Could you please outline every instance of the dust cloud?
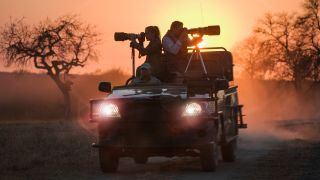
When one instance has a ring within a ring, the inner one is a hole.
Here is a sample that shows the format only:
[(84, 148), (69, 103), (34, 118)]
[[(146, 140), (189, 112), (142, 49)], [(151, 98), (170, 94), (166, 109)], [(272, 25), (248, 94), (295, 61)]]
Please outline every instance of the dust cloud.
[(320, 87), (305, 85), (305, 88), (298, 92), (291, 83), (287, 82), (252, 80), (237, 80), (236, 83), (239, 87), (239, 95), (240, 103), (244, 105), (243, 113), (247, 116), (243, 117), (248, 124), (248, 129), (241, 131), (243, 137), (249, 142), (266, 144), (269, 142), (288, 140), (303, 140), (314, 141), (318, 139), (320, 123), (320, 91)]
[[(243, 113), (247, 116), (243, 117), (248, 124), (248, 129), (242, 130), (241, 135), (253, 140), (261, 141), (261, 139), (267, 141), (291, 139), (309, 139), (316, 138), (319, 133), (320, 115), (320, 86), (306, 87), (300, 92), (297, 92), (291, 83), (287, 82), (253, 80), (236, 80), (235, 82), (239, 87), (239, 95), (240, 103), (244, 105)], [(63, 98), (56, 86), (48, 76), (44, 74), (25, 74), (21, 75), (6, 73), (0, 73), (0, 82), (4, 85), (0, 90), (0, 96), (1, 120), (51, 120), (62, 119), (63, 111)], [(74, 83), (73, 88), (71, 92), (72, 96), (74, 116), (76, 116), (80, 125), (90, 131), (94, 128), (88, 122), (89, 99), (105, 97), (103, 93), (98, 92), (97, 86), (100, 81), (107, 80), (112, 80), (114, 85), (123, 84), (128, 77), (119, 70), (114, 70), (98, 76), (90, 75), (75, 76), (71, 77)]]

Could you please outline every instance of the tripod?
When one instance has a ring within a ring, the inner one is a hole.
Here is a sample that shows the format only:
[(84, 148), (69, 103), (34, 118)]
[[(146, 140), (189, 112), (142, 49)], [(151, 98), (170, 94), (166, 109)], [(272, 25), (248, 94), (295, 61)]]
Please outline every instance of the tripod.
[[(135, 71), (135, 49), (132, 45), (133, 41), (133, 39), (130, 44), (131, 49), (131, 53), (132, 65), (132, 78), (134, 78), (136, 76)], [(143, 44), (142, 40), (141, 43), (139, 40), (139, 45), (143, 45)], [(141, 55), (139, 51), (139, 58), (141, 58)]]
[(135, 78), (135, 51), (134, 47), (131, 47), (131, 52), (132, 66), (132, 78)]
[(134, 79), (135, 77), (135, 51), (133, 47), (131, 47), (131, 52), (132, 66), (132, 76), (126, 81), (126, 85), (128, 85), (130, 81)]
[(185, 74), (188, 71), (190, 64), (194, 56), (196, 56), (196, 59), (200, 60), (202, 68), (202, 69), (204, 73), (207, 78), (208, 79), (209, 79), (206, 67), (204, 63), (204, 61), (201, 54), (200, 49), (197, 45), (193, 48), (193, 49), (192, 53), (188, 61), (186, 68), (184, 72)]

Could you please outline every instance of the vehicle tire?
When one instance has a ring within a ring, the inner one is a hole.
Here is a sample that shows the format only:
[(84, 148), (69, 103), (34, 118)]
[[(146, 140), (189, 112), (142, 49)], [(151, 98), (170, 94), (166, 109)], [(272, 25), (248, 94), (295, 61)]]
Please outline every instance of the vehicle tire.
[(210, 144), (204, 145), (204, 146), (200, 148), (200, 158), (203, 171), (206, 171), (211, 172), (216, 170), (218, 163), (218, 159), (219, 155), (218, 150), (218, 146), (215, 142), (214, 144)]
[(118, 168), (119, 162), (119, 149), (115, 148), (99, 148), (99, 157), (101, 170), (106, 173), (109, 173), (116, 172)]
[(134, 157), (134, 160), (136, 164), (146, 164), (148, 160), (148, 157), (144, 156), (138, 156)]
[(236, 158), (236, 153), (237, 139), (236, 139), (232, 141), (227, 144), (221, 146), (221, 150), (222, 158), (224, 162), (234, 162)]
[(146, 153), (147, 153), (145, 149), (137, 149), (135, 152), (134, 157), (133, 157), (136, 164), (146, 164), (148, 160), (148, 157)]

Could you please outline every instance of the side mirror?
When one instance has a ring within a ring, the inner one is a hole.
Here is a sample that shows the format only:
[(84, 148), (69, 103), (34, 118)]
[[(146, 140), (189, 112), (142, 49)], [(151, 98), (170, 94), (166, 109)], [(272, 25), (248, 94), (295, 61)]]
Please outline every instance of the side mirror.
[(111, 91), (111, 83), (109, 82), (100, 82), (99, 85), (98, 90), (102, 92), (110, 93)]

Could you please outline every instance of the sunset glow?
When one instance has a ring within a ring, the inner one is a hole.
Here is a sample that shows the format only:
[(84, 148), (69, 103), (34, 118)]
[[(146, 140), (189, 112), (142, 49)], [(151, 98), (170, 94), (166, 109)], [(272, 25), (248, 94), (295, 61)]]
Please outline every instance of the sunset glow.
[[(259, 0), (247, 0), (235, 1), (229, 0), (225, 1), (211, 0), (202, 0), (198, 1), (184, 0), (169, 1), (171, 0), (155, 1), (140, 0), (132, 1), (113, 1), (97, 0), (93, 1), (85, 0), (80, 0), (76, 2), (70, 0), (66, 1), (62, 0), (50, 1), (31, 0), (27, 1), (13, 0), (2, 0), (0, 10), (0, 23), (3, 24), (9, 21), (10, 17), (15, 18), (19, 18), (24, 17), (28, 23), (37, 23), (41, 20), (48, 18), (54, 19), (65, 14), (78, 14), (84, 21), (94, 25), (101, 34), (102, 42), (98, 48), (99, 52), (99, 57), (98, 61), (90, 63), (83, 69), (80, 68), (74, 72), (81, 73), (100, 71), (105, 71), (114, 68), (120, 68), (127, 72), (131, 72), (131, 67), (129, 42), (115, 42), (113, 39), (114, 32), (140, 33), (146, 26), (153, 25), (159, 26), (162, 36), (166, 33), (169, 28), (172, 21), (177, 20), (182, 21), (187, 28), (193, 28), (214, 25), (220, 25), (221, 29), (221, 36), (207, 36), (199, 47), (210, 46), (223, 46), (230, 50), (235, 44), (249, 35), (258, 19), (262, 17), (266, 12), (271, 12), (289, 10), (296, 10), (302, 1), (298, 0), (284, 0), (280, 2), (276, 0), (271, 0), (267, 2)], [(144, 58), (140, 59), (137, 58), (138, 65), (144, 62)], [(11, 70), (1, 66), (0, 70)]]
[(207, 39), (205, 38), (203, 38), (203, 41), (198, 44), (199, 49), (200, 48), (207, 47), (208, 46), (207, 43)]

